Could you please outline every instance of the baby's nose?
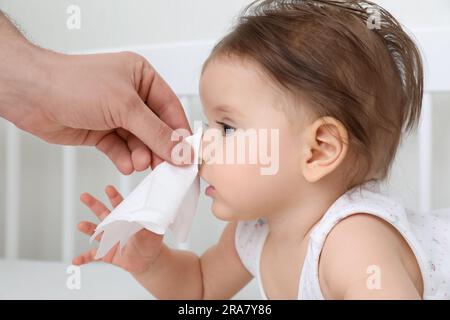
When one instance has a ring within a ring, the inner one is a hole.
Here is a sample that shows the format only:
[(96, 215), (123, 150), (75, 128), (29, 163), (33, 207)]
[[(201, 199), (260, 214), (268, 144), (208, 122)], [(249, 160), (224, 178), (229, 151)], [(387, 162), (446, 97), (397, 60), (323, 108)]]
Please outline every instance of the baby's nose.
[(208, 149), (208, 145), (212, 142), (208, 140), (210, 139), (205, 138), (205, 131), (203, 131), (203, 133), (200, 144), (199, 153), (199, 162), (198, 166), (199, 170), (199, 174), (203, 177), (205, 173), (205, 169), (209, 160), (209, 156), (210, 156), (207, 151)]
[(199, 145), (197, 152), (195, 161), (196, 161), (198, 168), (199, 173), (201, 174), (201, 170), (203, 166), (204, 161), (203, 160), (204, 138), (204, 130), (202, 129), (200, 138)]
[(204, 162), (198, 164), (198, 173), (200, 177), (202, 177), (204, 173), (204, 167), (203, 163)]

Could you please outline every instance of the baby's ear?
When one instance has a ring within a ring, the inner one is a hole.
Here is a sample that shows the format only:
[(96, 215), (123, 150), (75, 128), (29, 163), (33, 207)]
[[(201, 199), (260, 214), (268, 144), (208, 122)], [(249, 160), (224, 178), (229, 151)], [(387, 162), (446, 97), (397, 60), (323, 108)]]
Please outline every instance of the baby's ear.
[(305, 178), (309, 182), (314, 182), (318, 181), (335, 170), (343, 161), (348, 151), (348, 134), (346, 129), (342, 123), (336, 119), (331, 117), (323, 117), (318, 119), (305, 129), (305, 142), (303, 151), (304, 156), (302, 160), (302, 172)]

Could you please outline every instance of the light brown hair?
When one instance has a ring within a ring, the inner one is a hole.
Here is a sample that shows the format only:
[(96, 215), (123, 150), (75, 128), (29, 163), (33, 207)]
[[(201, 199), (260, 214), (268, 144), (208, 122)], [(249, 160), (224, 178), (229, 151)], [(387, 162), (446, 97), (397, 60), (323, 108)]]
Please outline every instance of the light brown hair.
[[(421, 56), (415, 44), (395, 18), (383, 8), (369, 1), (344, 0), (340, 1), (300, 0), (257, 0), (246, 7), (233, 28), (214, 48), (207, 62), (216, 57), (225, 55), (252, 59), (283, 89), (306, 100), (318, 117), (329, 116), (336, 118), (346, 127), (349, 135), (349, 149), (357, 156), (349, 186), (363, 182), (367, 175), (376, 173), (376, 178), (383, 179), (388, 175), (403, 133), (415, 128), (419, 119), (423, 93), (423, 74)], [(379, 28), (369, 28), (376, 17), (380, 20)]]

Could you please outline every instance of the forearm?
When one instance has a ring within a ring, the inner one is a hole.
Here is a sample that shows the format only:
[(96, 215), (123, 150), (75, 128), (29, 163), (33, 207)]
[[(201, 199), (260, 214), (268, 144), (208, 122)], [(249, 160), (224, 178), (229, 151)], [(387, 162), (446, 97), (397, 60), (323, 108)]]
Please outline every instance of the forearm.
[(48, 83), (49, 77), (48, 59), (53, 53), (35, 46), (27, 41), (3, 13), (0, 12), (0, 116), (10, 121), (19, 126), (19, 122), (29, 113), (31, 107), (41, 103), (45, 103), (45, 97), (49, 87)]
[(158, 257), (148, 270), (140, 274), (133, 274), (136, 280), (158, 299), (187, 299), (198, 300), (203, 298), (203, 280), (200, 259), (195, 253), (187, 251), (172, 249), (163, 244), (161, 251)]
[[(13, 60), (18, 58), (17, 54), (21, 52), (26, 54), (26, 50), (21, 49), (27, 47), (25, 39), (15, 27), (0, 10), (0, 116), (10, 120), (12, 114), (11, 107), (20, 94), (13, 86), (21, 76), (14, 72), (12, 66)], [(26, 60), (20, 58), (18, 60)], [(22, 68), (19, 66), (15, 66), (17, 67)]]
[(3, 38), (9, 37), (10, 38), (18, 39), (22, 39), (22, 41), (25, 41), (25, 39), (17, 29), (10, 21), (2, 11), (0, 9), (0, 37)]

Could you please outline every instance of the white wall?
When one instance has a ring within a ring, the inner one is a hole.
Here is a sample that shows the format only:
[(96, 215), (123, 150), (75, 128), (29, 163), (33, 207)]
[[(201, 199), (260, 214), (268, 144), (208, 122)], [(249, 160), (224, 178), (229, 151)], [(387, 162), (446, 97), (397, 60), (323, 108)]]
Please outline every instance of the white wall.
[[(79, 50), (136, 44), (162, 42), (166, 42), (217, 38), (225, 32), (229, 26), (232, 19), (251, 0), (90, 0), (1, 0), (0, 9), (6, 11), (11, 17), (15, 19), (25, 33), (35, 42), (40, 45), (51, 49), (63, 51)], [(388, 9), (404, 24), (411, 27), (450, 26), (449, 14), (450, 10), (450, 2), (446, 0), (413, 1), (409, 0), (381, 0), (376, 2)], [(82, 26), (80, 30), (70, 30), (66, 29), (67, 7), (72, 4), (78, 5), (81, 10)]]
[[(107, 0), (8, 0), (0, 3), (0, 8), (6, 11), (19, 23), (30, 38), (37, 43), (48, 48), (64, 51), (79, 50), (136, 44), (199, 39), (207, 39), (216, 38), (226, 30), (231, 20), (244, 5), (251, 1), (244, 0)], [(72, 4), (78, 5), (81, 10), (82, 24), (80, 30), (73, 31), (66, 29), (67, 7)]]

